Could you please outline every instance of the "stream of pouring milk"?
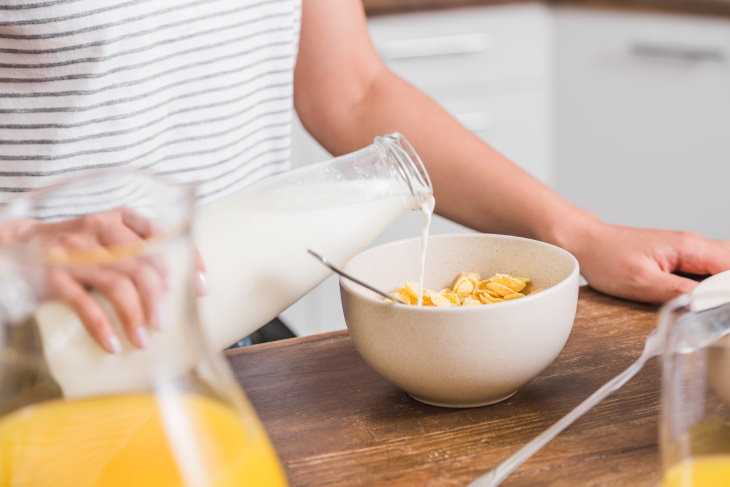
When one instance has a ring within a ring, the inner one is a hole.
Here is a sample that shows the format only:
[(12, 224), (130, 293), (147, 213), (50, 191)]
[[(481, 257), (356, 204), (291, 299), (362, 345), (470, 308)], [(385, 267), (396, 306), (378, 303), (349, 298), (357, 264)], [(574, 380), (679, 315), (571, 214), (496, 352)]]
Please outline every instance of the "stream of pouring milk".
[[(210, 295), (199, 299), (203, 327), (209, 344), (218, 351), (246, 336), (276, 316), (328, 276), (330, 272), (306, 252), (309, 247), (325, 256), (336, 265), (342, 266), (348, 258), (363, 249), (392, 222), (408, 210), (417, 208), (422, 202), (404, 194), (399, 183), (386, 180), (372, 181), (340, 181), (288, 187), (272, 187), (264, 191), (242, 192), (198, 209), (195, 216), (194, 237), (207, 268), (211, 291)], [(195, 354), (187, 344), (190, 276), (182, 269), (172, 269), (173, 288), (163, 302), (163, 316), (167, 317), (163, 333), (151, 333), (149, 347), (153, 353), (137, 351), (128, 343), (118, 322), (114, 324), (123, 343), (123, 351), (117, 355), (107, 354), (91, 339), (74, 313), (63, 302), (55, 301), (43, 304), (36, 315), (51, 371), (67, 397), (106, 393), (121, 393), (151, 386), (154, 374), (150, 371), (161, 365), (171, 373), (193, 365)]]
[(418, 288), (418, 300), (417, 305), (422, 307), (426, 262), (428, 238), (433, 214), (435, 206), (435, 200), (433, 196), (431, 196), (419, 206), (424, 218), (422, 229), (422, 235), (420, 261)]

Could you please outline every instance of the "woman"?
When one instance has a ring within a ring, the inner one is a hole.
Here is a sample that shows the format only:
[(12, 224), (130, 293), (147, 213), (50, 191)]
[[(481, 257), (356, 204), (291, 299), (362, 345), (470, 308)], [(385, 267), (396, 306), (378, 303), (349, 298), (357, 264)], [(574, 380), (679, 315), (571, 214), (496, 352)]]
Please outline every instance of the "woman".
[[(361, 3), (353, 0), (250, 0), (182, 0), (172, 3), (161, 0), (65, 0), (47, 1), (13, 0), (0, 6), (0, 159), (2, 164), (0, 196), (6, 201), (16, 192), (42, 187), (64, 177), (100, 167), (142, 167), (197, 186), (200, 205), (222, 197), (264, 177), (287, 169), (293, 106), (309, 132), (335, 156), (368, 145), (375, 135), (398, 131), (404, 133), (422, 155), (433, 182), (439, 214), (477, 230), (525, 236), (556, 244), (572, 252), (580, 261), (582, 273), (592, 287), (618, 297), (656, 303), (690, 291), (696, 283), (673, 273), (713, 274), (730, 268), (730, 242), (709, 240), (693, 233), (632, 228), (608, 224), (566, 201), (469, 132), (427, 96), (388, 70), (371, 45)], [(145, 324), (153, 320), (153, 310), (144, 299), (158, 283), (121, 275), (115, 285), (92, 277), (64, 276), (54, 291), (73, 305), (91, 333), (108, 352), (118, 351), (119, 344), (106, 317), (86, 291), (90, 287), (102, 289), (122, 313), (126, 330), (135, 345), (145, 346)], [(33, 222), (1, 230), (3, 241), (38, 239), (58, 245), (77, 245), (86, 248), (116, 239), (145, 238), (146, 234), (129, 214), (115, 212), (85, 223), (54, 224)], [(85, 234), (85, 239), (65, 239), (68, 234)]]

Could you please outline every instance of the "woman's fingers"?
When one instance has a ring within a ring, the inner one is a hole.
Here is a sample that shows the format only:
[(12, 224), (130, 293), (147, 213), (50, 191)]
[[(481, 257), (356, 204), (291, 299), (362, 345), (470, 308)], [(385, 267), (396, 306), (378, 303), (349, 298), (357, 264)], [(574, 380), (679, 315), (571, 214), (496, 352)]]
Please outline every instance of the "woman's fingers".
[(112, 305), (130, 341), (138, 348), (145, 348), (148, 344), (149, 339), (145, 326), (145, 310), (140, 293), (130, 276), (110, 268), (98, 266), (90, 266), (85, 268), (76, 268), (71, 271), (72, 276), (78, 281), (90, 286), (106, 298)]
[(149, 340), (147, 325), (159, 329), (162, 325), (159, 315), (159, 304), (167, 290), (167, 272), (163, 256), (144, 255), (147, 249), (145, 240), (154, 236), (154, 228), (149, 220), (130, 208), (119, 208), (114, 210), (85, 216), (56, 224), (41, 224), (30, 237), (44, 245), (48, 253), (54, 255), (60, 267), (50, 270), (54, 283), (51, 287), (55, 295), (71, 304), (88, 330), (104, 349), (112, 353), (118, 352), (121, 348), (110, 318), (106, 316), (103, 308), (90, 292), (95, 291), (106, 298), (112, 306), (131, 343), (138, 348), (146, 347)]
[(121, 215), (122, 221), (126, 226), (134, 231), (140, 238), (149, 238), (155, 233), (151, 223), (148, 219), (127, 207), (123, 207), (118, 210)]
[(162, 273), (159, 267), (159, 262), (156, 266), (153, 259), (147, 259), (139, 258), (132, 262), (128, 262), (115, 266), (120, 273), (128, 277), (132, 282), (138, 294), (143, 310), (145, 321), (155, 329), (161, 330), (163, 325), (159, 311), (160, 309), (160, 303), (169, 287), (165, 281), (166, 275)]
[(695, 234), (690, 233), (681, 235), (676, 245), (679, 257), (678, 270), (698, 274), (715, 274), (730, 269), (730, 241), (710, 240), (706, 239)]
[[(113, 269), (119, 272), (117, 279), (126, 278), (134, 287), (134, 293), (127, 284), (102, 282), (106, 287), (100, 290), (105, 296), (109, 292), (115, 292), (115, 297), (107, 296), (118, 305), (136, 306), (140, 302), (144, 322), (159, 330), (161, 326), (158, 310), (158, 303), (168, 287), (166, 283), (167, 277), (163, 259), (157, 256), (145, 256), (139, 255), (129, 257), (116, 264), (107, 266), (108, 269)], [(98, 235), (99, 243), (103, 245), (114, 255), (116, 247), (139, 243), (140, 250), (144, 250), (144, 240), (153, 234), (152, 226), (147, 219), (128, 208), (120, 208), (117, 212), (124, 224), (110, 225), (104, 226)], [(130, 333), (130, 340), (138, 346), (143, 346), (147, 341), (146, 331), (140, 327), (136, 309), (128, 310), (125, 315), (120, 317)], [(136, 300), (130, 297), (136, 293)]]
[[(635, 296), (639, 296), (639, 299), (644, 302), (655, 303), (664, 303), (680, 295), (690, 293), (697, 286), (698, 282), (691, 279), (679, 276), (662, 270), (657, 266), (652, 266), (645, 273), (647, 285), (643, 288), (635, 290)], [(628, 297), (633, 298), (633, 294)]]
[[(125, 225), (111, 225), (104, 228), (98, 235), (99, 243), (105, 246), (111, 254), (115, 254), (115, 247), (122, 247), (137, 243), (139, 244), (140, 255), (132, 256), (113, 266), (133, 278), (134, 283), (139, 283), (141, 287), (140, 294), (144, 295), (150, 290), (152, 299), (159, 297), (164, 290), (168, 288), (167, 281), (167, 271), (164, 258), (160, 255), (143, 255), (145, 248), (145, 239), (153, 237), (154, 231), (149, 221), (129, 208), (122, 208), (117, 210), (122, 217)], [(150, 275), (150, 271), (156, 272), (157, 276)], [(144, 309), (151, 310), (151, 307), (146, 305)], [(152, 319), (152, 315), (148, 314), (148, 318)], [(145, 296), (145, 302), (149, 301)]]
[(133, 244), (139, 243), (152, 236), (152, 225), (148, 220), (137, 214), (133, 210), (126, 208), (121, 208), (116, 210), (100, 214), (86, 216), (86, 218), (92, 222), (89, 226), (95, 237), (96, 244), (103, 246), (112, 251), (118, 248), (127, 247)]
[(62, 269), (56, 269), (49, 272), (48, 281), (52, 293), (69, 304), (78, 315), (88, 332), (103, 349), (112, 354), (118, 354), (121, 350), (121, 344), (107, 316), (97, 301), (69, 273)]

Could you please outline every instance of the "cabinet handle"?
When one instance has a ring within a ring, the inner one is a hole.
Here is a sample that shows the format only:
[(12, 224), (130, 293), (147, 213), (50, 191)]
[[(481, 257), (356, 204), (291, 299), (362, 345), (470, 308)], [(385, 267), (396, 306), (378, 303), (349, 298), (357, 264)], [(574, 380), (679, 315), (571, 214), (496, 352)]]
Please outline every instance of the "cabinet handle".
[(473, 54), (487, 51), (490, 44), (490, 37), (484, 33), (464, 34), (426, 37), (376, 42), (376, 47), (381, 56), (385, 60), (407, 59), (451, 55)]
[(646, 57), (673, 59), (689, 61), (712, 61), (723, 62), (727, 60), (727, 52), (720, 47), (685, 46), (677, 44), (663, 43), (647, 41), (635, 41), (631, 47), (631, 51), (634, 55)]
[(467, 129), (472, 132), (479, 132), (488, 129), (492, 124), (492, 120), (490, 114), (485, 111), (479, 111), (475, 112), (463, 112), (454, 114), (454, 117)]

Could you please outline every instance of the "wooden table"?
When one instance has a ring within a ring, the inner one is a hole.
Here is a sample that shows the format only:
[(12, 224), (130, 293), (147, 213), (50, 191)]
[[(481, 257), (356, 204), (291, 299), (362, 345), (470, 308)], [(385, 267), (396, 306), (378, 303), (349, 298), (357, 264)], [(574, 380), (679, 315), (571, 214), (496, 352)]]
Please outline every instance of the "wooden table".
[[(286, 468), (292, 486), (463, 486), (541, 432), (639, 356), (646, 336), (655, 325), (657, 308), (614, 299), (585, 288), (581, 290), (575, 326), (563, 352), (549, 368), (507, 401), (489, 406), (462, 410), (433, 407), (415, 401), (376, 374), (359, 356), (346, 332), (337, 332), (247, 347), (227, 354), (233, 369), (263, 421)], [(514, 473), (503, 486), (604, 486), (629, 485), (636, 487), (657, 485), (658, 475), (657, 428), (659, 365), (653, 361), (635, 378), (570, 427)]]

